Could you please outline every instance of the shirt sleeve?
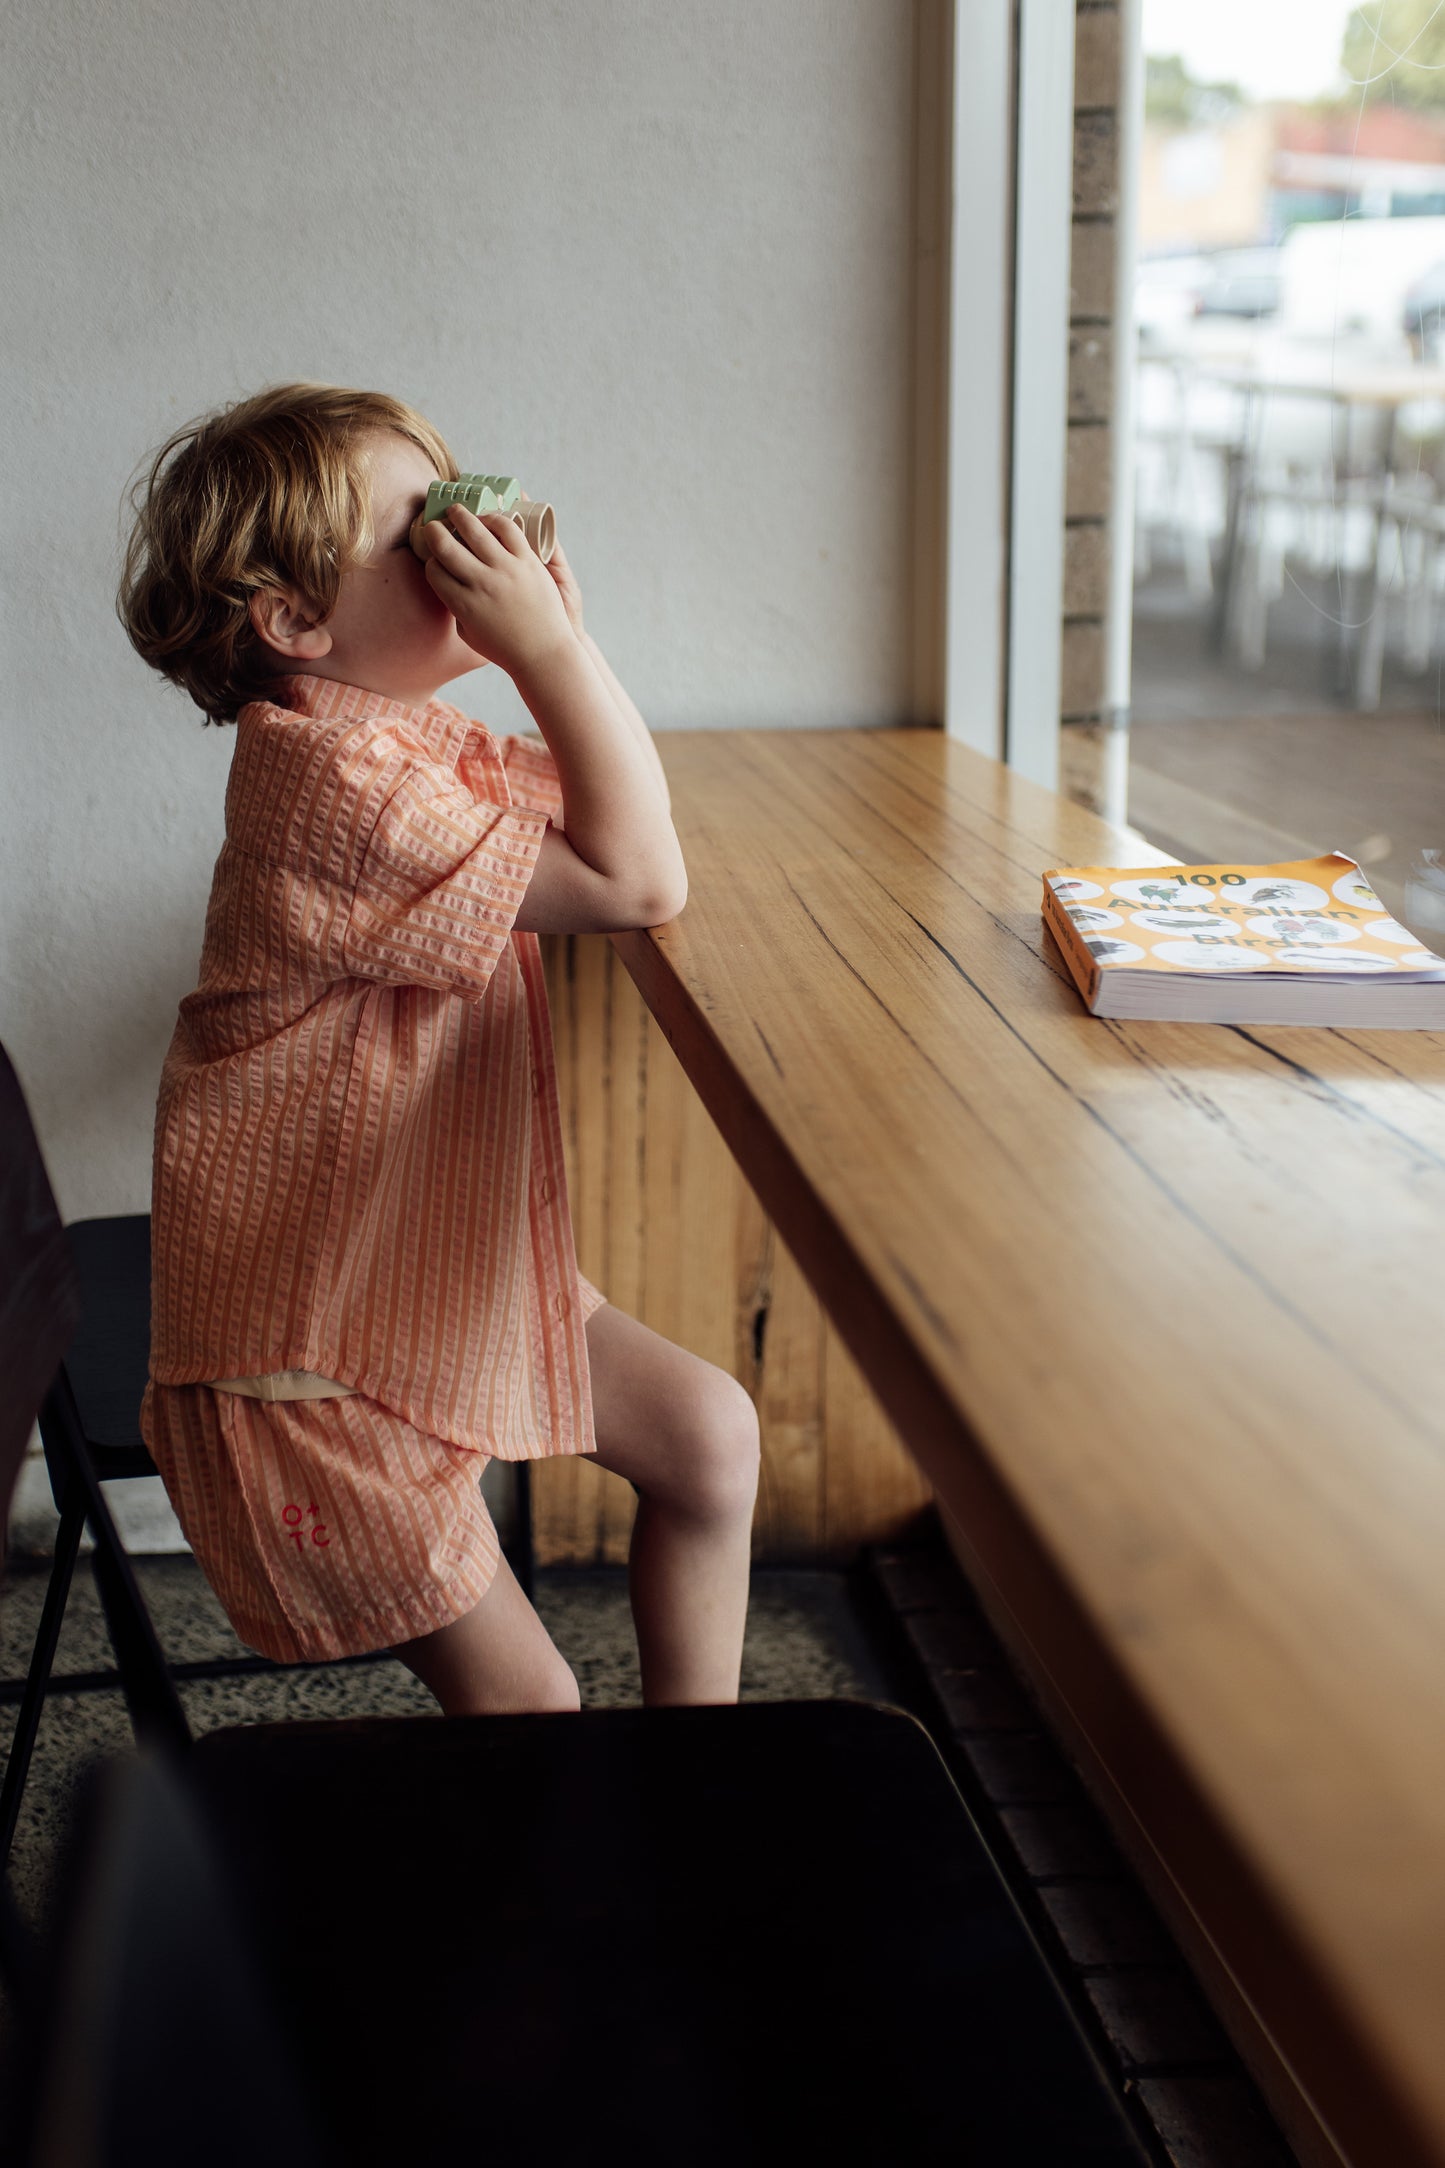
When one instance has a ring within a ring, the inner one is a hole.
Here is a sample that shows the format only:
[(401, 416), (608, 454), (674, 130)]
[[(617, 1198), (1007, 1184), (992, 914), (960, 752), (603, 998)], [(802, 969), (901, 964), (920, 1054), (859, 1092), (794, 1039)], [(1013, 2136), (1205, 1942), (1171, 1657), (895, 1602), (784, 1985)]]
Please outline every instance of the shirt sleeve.
[(506, 947), (547, 828), (546, 813), (525, 805), (503, 806), (474, 798), (450, 773), (418, 765), (408, 770), (386, 801), (372, 831), (353, 895), (345, 942), (346, 967), (356, 976), (396, 984), (416, 984), (480, 1000)]
[(547, 814), (560, 829), (564, 811), (560, 780), (553, 755), (544, 740), (512, 735), (498, 739), (498, 746), (514, 802)]

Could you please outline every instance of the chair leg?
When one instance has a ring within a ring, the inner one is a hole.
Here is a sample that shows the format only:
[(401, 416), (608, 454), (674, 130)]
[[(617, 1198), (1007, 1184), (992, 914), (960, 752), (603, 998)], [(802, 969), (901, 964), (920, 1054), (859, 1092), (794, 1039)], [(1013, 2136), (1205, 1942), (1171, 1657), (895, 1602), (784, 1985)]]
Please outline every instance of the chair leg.
[(1398, 544), (1398, 530), (1394, 521), (1387, 515), (1382, 520), (1371, 609), (1362, 630), (1358, 656), (1354, 702), (1361, 712), (1375, 712), (1380, 706), (1386, 625), (1385, 620), (1389, 593), (1386, 561), (1392, 544)]
[(156, 1634), (98, 1483), (87, 1509), (95, 1542), (93, 1567), (136, 1739), (142, 1745), (189, 1747), (193, 1739)]
[(1407, 551), (1405, 630), (1403, 661), (1410, 674), (1420, 676), (1428, 670), (1431, 656), (1430, 585), (1433, 539), (1422, 527), (1413, 526), (1406, 529)]
[(1266, 590), (1268, 538), (1264, 530), (1266, 507), (1258, 502), (1254, 508), (1254, 517), (1243, 543), (1236, 594), (1235, 655), (1241, 668), (1253, 672), (1262, 668), (1265, 654), (1267, 607)]
[(1192, 601), (1201, 602), (1209, 600), (1213, 591), (1213, 579), (1208, 536), (1205, 530), (1205, 509), (1199, 456), (1191, 440), (1186, 440), (1184, 455), (1187, 489), (1181, 527), (1187, 590)]
[(72, 1494), (62, 1512), (56, 1539), (55, 1557), (24, 1692), (15, 1727), (0, 1800), (0, 1873), (8, 1861), (22, 1797), (85, 1522), (84, 1502)]
[(129, 1712), (139, 1742), (185, 1750), (191, 1743), (190, 1729), (130, 1563), (122, 1545), (85, 1438), (69, 1381), (63, 1368), (41, 1410), (41, 1431), (56, 1497), (80, 1509), (95, 1541), (94, 1570)]

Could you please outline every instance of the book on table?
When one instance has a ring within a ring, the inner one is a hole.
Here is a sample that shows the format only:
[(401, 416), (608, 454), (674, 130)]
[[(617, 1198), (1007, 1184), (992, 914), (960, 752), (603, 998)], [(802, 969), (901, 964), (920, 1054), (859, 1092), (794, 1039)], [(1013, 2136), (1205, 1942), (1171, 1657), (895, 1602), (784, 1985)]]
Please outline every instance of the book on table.
[(1357, 863), (1339, 853), (1320, 858), (1267, 866), (1211, 865), (1057, 869), (1044, 874), (1043, 916), (1090, 1011), (1105, 1017), (1259, 1024), (1445, 1029), (1445, 960), (1390, 915)]

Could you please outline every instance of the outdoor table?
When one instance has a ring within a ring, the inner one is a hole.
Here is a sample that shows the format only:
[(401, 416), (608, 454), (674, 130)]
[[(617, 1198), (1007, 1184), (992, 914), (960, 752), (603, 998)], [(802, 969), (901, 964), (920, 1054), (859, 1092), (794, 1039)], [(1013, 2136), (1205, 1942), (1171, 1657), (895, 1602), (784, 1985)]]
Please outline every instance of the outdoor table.
[(1441, 1317), (1445, 1216), (1445, 1035), (1109, 1022), (1088, 1015), (1038, 915), (1045, 867), (1173, 861), (933, 729), (665, 732), (659, 740), (691, 886), (678, 921), (612, 938), (709, 1113), (935, 1491), (956, 1550), (1297, 2144), (1324, 2125), (1355, 2167), (1440, 2168), (1445, 2156), (1445, 1378)]
[[(1251, 447), (1253, 401), (1261, 396), (1320, 398), (1346, 408), (1387, 409), (1389, 422), (1380, 468), (1381, 475), (1392, 472), (1399, 409), (1417, 401), (1445, 401), (1445, 369), (1418, 365), (1349, 363), (1329, 377), (1203, 361), (1195, 371), (1196, 376), (1246, 395), (1246, 406), (1239, 440), (1219, 446), (1226, 468), (1226, 515), (1225, 534), (1210, 629), (1211, 649), (1223, 654), (1232, 605), (1244, 480)], [(1344, 694), (1355, 690), (1356, 670), (1350, 655), (1350, 630), (1367, 621), (1376, 601), (1376, 571), (1373, 557), (1359, 599), (1339, 611), (1335, 655), (1335, 690)]]

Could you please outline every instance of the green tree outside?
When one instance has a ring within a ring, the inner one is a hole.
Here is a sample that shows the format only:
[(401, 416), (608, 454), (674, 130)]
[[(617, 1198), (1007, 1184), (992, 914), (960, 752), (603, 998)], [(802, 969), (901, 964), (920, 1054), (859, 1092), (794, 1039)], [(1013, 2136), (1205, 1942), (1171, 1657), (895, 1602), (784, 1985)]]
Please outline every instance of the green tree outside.
[(1183, 128), (1216, 125), (1228, 119), (1247, 102), (1238, 84), (1230, 82), (1205, 83), (1191, 76), (1181, 56), (1145, 55), (1145, 116), (1148, 121), (1167, 127)]
[(1438, 8), (1435, 0), (1373, 0), (1373, 5), (1353, 8), (1342, 40), (1341, 67), (1348, 79), (1346, 102), (1357, 108), (1362, 95), (1366, 102), (1388, 102), (1418, 110), (1445, 111), (1445, 8)]

